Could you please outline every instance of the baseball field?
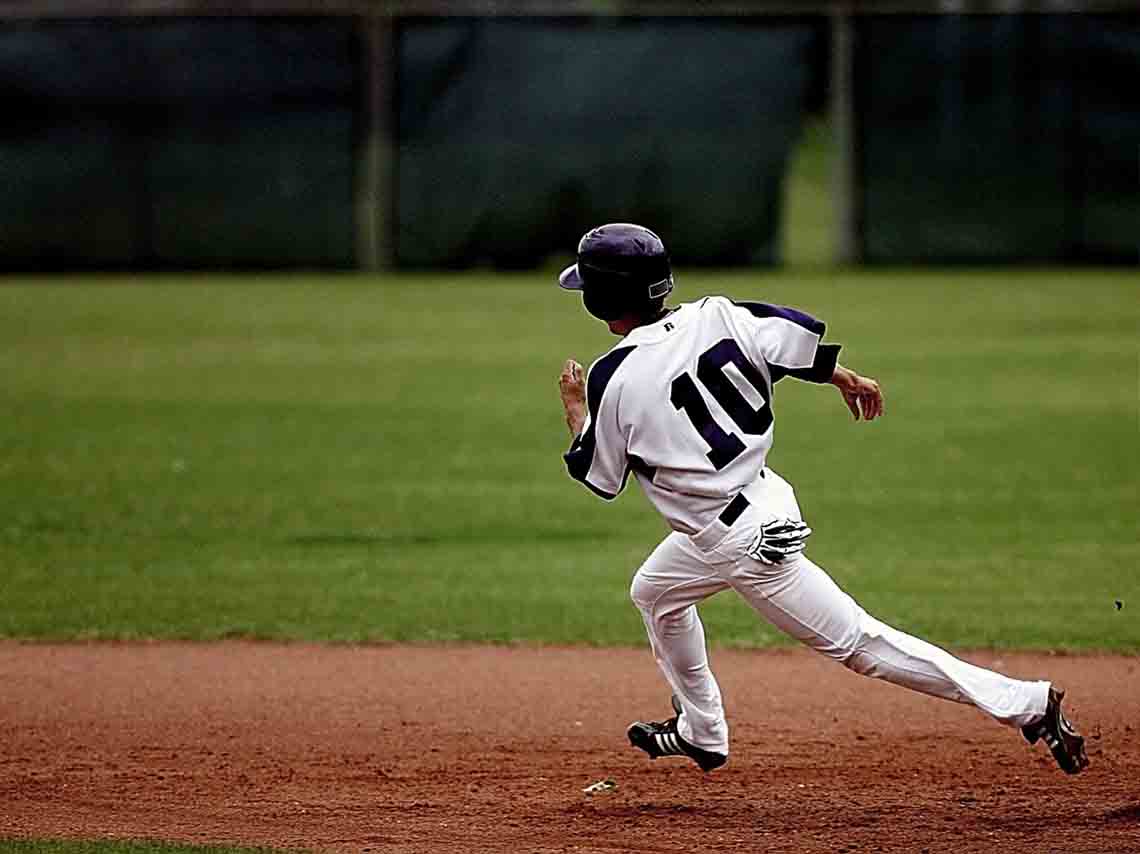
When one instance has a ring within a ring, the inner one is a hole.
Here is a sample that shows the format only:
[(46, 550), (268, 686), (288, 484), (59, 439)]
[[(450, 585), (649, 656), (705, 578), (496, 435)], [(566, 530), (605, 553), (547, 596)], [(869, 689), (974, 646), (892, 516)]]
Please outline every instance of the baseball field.
[[(729, 594), (701, 608), (736, 738), (729, 766), (707, 776), (679, 760), (651, 763), (624, 742), (629, 720), (666, 716), (668, 699), (627, 596), (629, 577), (665, 531), (636, 488), (606, 505), (566, 477), (560, 457), (568, 442), (555, 387), (563, 359), (593, 359), (613, 342), (544, 271), (522, 275), (9, 278), (0, 296), (0, 758), (0, 851), (61, 853), (187, 851), (141, 840), (352, 851), (1140, 851), (1140, 672), (1138, 297), (1133, 270), (824, 272), (786, 273), (678, 273), (679, 300), (711, 292), (797, 305), (825, 319), (846, 363), (882, 381), (888, 406), (882, 422), (854, 424), (834, 389), (785, 381), (777, 387), (773, 467), (792, 482), (814, 530), (809, 553), (876, 616), (1017, 676), (1052, 678), (1069, 690), (1073, 717), (1089, 737), (1090, 771), (1070, 780), (1037, 749), (971, 710), (861, 678), (788, 644)], [(606, 777), (618, 786), (600, 795), (581, 791)]]

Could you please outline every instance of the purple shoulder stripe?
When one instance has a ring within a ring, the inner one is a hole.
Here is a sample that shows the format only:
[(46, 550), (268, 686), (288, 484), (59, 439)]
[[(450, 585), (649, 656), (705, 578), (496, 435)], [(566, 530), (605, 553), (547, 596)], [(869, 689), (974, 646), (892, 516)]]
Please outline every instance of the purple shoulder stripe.
[(734, 304), (747, 310), (756, 317), (763, 318), (777, 317), (790, 321), (821, 337), (825, 334), (826, 324), (822, 321), (806, 313), (793, 308), (763, 303), (751, 302), (739, 302), (733, 301)]

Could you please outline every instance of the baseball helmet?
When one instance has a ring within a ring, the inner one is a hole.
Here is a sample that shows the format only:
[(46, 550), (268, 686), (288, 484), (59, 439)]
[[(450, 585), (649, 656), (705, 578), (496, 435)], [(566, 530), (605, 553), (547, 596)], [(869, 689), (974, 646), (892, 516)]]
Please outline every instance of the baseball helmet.
[(653, 302), (661, 300), (674, 289), (669, 256), (660, 237), (645, 227), (628, 223), (613, 223), (597, 227), (587, 232), (578, 243), (577, 262), (563, 270), (559, 277), (559, 285), (565, 289), (582, 291), (585, 308), (589, 313), (602, 320), (615, 320), (626, 314), (646, 311)]

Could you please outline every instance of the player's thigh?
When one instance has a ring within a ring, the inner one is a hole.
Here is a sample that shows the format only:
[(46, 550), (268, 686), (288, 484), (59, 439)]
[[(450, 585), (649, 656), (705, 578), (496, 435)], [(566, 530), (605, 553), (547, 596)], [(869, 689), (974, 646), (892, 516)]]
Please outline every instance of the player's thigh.
[(686, 535), (675, 532), (665, 538), (648, 557), (634, 575), (630, 590), (631, 599), (644, 613), (672, 613), (697, 603), (729, 586), (725, 576), (727, 568), (717, 554), (700, 552)]
[(770, 565), (746, 556), (739, 561), (730, 578), (732, 587), (759, 613), (781, 631), (830, 657), (845, 661), (855, 648), (867, 616), (863, 610), (824, 570), (801, 554), (776, 565)]

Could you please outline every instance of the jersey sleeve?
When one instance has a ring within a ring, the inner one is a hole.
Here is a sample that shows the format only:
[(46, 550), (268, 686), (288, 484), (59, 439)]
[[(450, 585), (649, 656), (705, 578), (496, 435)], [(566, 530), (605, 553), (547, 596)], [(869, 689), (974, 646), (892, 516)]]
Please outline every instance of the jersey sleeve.
[(590, 368), (586, 382), (588, 415), (581, 434), (574, 439), (569, 450), (564, 456), (569, 474), (604, 499), (613, 500), (624, 488), (628, 475), (627, 441), (618, 419), (617, 406), (617, 383), (613, 382), (613, 377), (622, 363), (636, 347), (630, 346), (613, 350), (600, 359)]
[(827, 383), (834, 373), (841, 345), (821, 342), (827, 328), (824, 322), (806, 313), (793, 308), (762, 303), (741, 302), (732, 304), (738, 309), (749, 312), (747, 322), (754, 334), (745, 336), (747, 342), (753, 349), (749, 356), (762, 359), (768, 364), (773, 383), (787, 376), (815, 383)]

